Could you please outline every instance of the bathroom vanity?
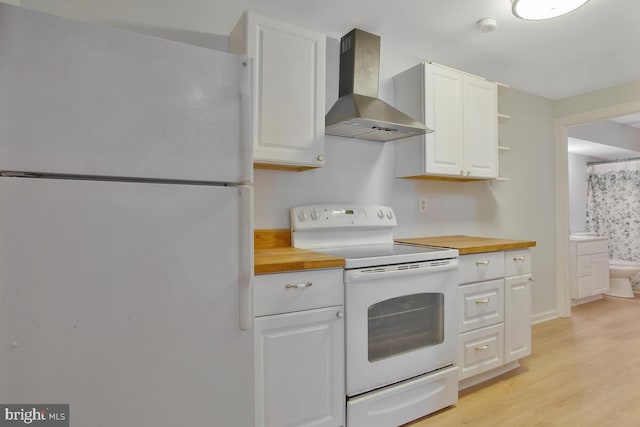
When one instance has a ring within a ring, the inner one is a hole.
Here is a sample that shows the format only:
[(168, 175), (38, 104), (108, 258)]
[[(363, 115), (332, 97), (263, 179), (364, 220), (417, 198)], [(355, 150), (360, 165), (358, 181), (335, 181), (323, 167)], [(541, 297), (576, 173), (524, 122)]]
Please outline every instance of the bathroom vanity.
[(593, 233), (584, 233), (582, 234), (571, 234), (569, 240), (569, 283), (571, 291), (572, 305), (576, 305), (592, 301), (601, 298), (603, 293), (609, 291), (609, 250), (607, 237), (599, 237)]

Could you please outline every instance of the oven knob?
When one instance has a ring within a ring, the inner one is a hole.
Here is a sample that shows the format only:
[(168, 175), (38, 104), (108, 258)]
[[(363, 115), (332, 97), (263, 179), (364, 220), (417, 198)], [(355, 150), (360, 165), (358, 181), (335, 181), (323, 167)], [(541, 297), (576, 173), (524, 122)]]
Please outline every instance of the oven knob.
[(380, 209), (379, 208), (377, 215), (378, 213), (378, 217), (381, 219), (385, 218), (384, 217), (384, 212)]
[(314, 209), (311, 213), (311, 219), (314, 220), (318, 220), (320, 217), (320, 212), (319, 214), (318, 210)]
[(390, 211), (388, 211), (386, 215), (389, 220), (390, 218), (390, 221), (393, 217), (393, 213)]
[(336, 314), (337, 318), (341, 319), (344, 318), (344, 312), (342, 311), (338, 311)]
[(308, 216), (307, 212), (303, 211), (300, 211), (298, 214), (298, 219), (302, 222), (308, 219), (309, 216)]

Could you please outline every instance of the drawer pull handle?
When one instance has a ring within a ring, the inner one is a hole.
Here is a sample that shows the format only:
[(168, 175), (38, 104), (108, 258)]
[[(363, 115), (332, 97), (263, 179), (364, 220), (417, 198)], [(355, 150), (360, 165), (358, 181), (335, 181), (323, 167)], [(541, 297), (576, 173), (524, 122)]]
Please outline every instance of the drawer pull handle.
[(490, 261), (489, 260), (486, 260), (482, 261), (477, 261), (475, 264), (479, 266), (480, 265), (489, 265)]
[(485, 304), (489, 303), (490, 300), (488, 299), (484, 299), (480, 300), (476, 300), (475, 303), (478, 304)]
[(489, 346), (487, 345), (481, 345), (483, 346), (479, 346), (475, 347), (475, 350), (478, 351), (484, 351), (489, 349)]
[(285, 287), (287, 289), (302, 289), (307, 288), (312, 286), (312, 282), (303, 282), (305, 283), (291, 284), (286, 284)]
[(515, 257), (514, 256), (513, 261), (524, 261), (525, 259), (525, 257), (523, 256), (517, 256), (519, 257)]

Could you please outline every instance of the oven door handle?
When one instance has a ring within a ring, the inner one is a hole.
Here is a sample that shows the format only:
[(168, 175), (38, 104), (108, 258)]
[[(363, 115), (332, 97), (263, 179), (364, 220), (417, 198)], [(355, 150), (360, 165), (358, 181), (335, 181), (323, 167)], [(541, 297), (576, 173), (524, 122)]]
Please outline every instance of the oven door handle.
[(415, 268), (382, 270), (384, 268), (368, 268), (356, 270), (346, 270), (345, 275), (345, 282), (347, 283), (369, 281), (373, 280), (394, 278), (430, 274), (450, 270), (456, 270), (458, 266), (458, 260), (450, 260), (445, 264), (420, 266), (420, 267)]

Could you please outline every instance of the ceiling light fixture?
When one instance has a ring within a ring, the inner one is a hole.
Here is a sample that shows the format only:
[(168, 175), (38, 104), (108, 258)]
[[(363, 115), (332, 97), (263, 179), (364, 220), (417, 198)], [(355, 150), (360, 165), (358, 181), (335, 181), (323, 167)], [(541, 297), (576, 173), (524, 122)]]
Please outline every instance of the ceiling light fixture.
[(517, 17), (526, 20), (543, 20), (553, 18), (572, 12), (590, 0), (512, 0), (512, 12)]

